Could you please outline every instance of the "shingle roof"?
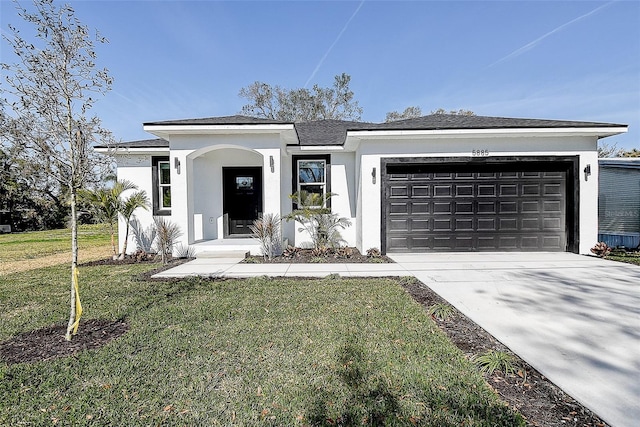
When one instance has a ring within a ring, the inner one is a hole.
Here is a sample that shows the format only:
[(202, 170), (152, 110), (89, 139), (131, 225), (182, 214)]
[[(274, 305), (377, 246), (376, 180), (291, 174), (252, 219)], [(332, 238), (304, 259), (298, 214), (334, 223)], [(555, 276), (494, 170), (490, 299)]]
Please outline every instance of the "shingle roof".
[(509, 128), (574, 128), (609, 127), (617, 127), (622, 126), (618, 124), (594, 122), (536, 119), (476, 116), (436, 114), (411, 119), (379, 124), (379, 129), (427, 130), (454, 129), (486, 129)]
[[(205, 125), (254, 125), (277, 124), (293, 124), (297, 133), (299, 144), (303, 146), (316, 146), (320, 145), (337, 146), (343, 145), (348, 131), (414, 130), (492, 129), (562, 128), (588, 128), (627, 127), (619, 124), (595, 122), (496, 117), (437, 114), (386, 123), (374, 123), (334, 120), (325, 120), (298, 122), (289, 122), (262, 118), (258, 118), (239, 115), (153, 122), (143, 124), (146, 126)], [(119, 144), (122, 147), (168, 147), (169, 143), (163, 139), (153, 139), (151, 140), (135, 141)]]
[(320, 120), (318, 121), (296, 122), (295, 127), (300, 145), (312, 146), (319, 145), (341, 145), (345, 142), (346, 136), (348, 130), (367, 130), (377, 125), (376, 124), (359, 122), (335, 120)]

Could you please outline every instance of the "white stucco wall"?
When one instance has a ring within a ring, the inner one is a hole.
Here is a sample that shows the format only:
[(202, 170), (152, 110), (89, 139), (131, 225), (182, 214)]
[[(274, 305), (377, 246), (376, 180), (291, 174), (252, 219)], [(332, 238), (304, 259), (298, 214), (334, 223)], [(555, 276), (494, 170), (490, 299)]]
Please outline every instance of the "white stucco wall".
[[(170, 136), (171, 151), (160, 149), (156, 152), (121, 154), (117, 156), (118, 178), (133, 181), (152, 198), (151, 157), (163, 155), (170, 156), (172, 192), (172, 213), (169, 218), (183, 230), (182, 244), (187, 245), (199, 240), (222, 238), (221, 220), (222, 212), (222, 168), (226, 166), (261, 166), (263, 170), (263, 212), (285, 215), (291, 212), (291, 202), (287, 195), (292, 194), (292, 155), (331, 154), (331, 191), (337, 195), (332, 198), (332, 211), (353, 221), (351, 226), (341, 232), (348, 245), (357, 247), (363, 252), (370, 248), (382, 246), (381, 159), (396, 157), (472, 157), (473, 150), (485, 150), (493, 157), (544, 156), (579, 156), (579, 253), (588, 253), (597, 239), (597, 209), (598, 173), (596, 137), (558, 136), (487, 135), (483, 136), (447, 135), (374, 137), (358, 136), (350, 151), (343, 147), (335, 150), (295, 150), (288, 152), (284, 140), (277, 134), (214, 135), (184, 134)], [(309, 239), (292, 222), (283, 222), (283, 237), (296, 246)], [(134, 215), (146, 226), (152, 223), (152, 208), (147, 211), (139, 209)], [(581, 170), (591, 164), (591, 175), (586, 180)], [(129, 252), (135, 251), (135, 243), (130, 235)], [(120, 243), (124, 237), (124, 224), (120, 225)], [(174, 166), (176, 157), (180, 163), (180, 174)], [(273, 157), (273, 172), (270, 166)], [(375, 178), (371, 175), (375, 167)]]
[[(124, 154), (116, 156), (117, 164), (117, 176), (118, 180), (127, 180), (136, 184), (139, 190), (144, 190), (151, 202), (153, 191), (151, 165), (152, 154)], [(147, 210), (138, 208), (134, 213), (134, 218), (141, 222), (144, 228), (148, 227), (153, 221), (152, 207), (150, 205)], [(123, 219), (120, 217), (118, 231), (119, 251), (122, 250), (126, 232), (126, 225)], [(127, 253), (133, 253), (136, 249), (136, 243), (132, 233), (130, 231), (127, 246)], [(122, 194), (122, 197), (126, 197), (131, 194), (134, 190), (130, 190)], [(166, 155), (168, 152), (163, 153), (159, 152), (154, 155)]]
[[(472, 157), (473, 150), (485, 150), (493, 157), (540, 156), (580, 156), (580, 172), (590, 163), (592, 174), (585, 182), (584, 174), (579, 173), (579, 253), (588, 254), (590, 248), (597, 242), (597, 139), (593, 137), (494, 137), (471, 138), (459, 137), (416, 139), (389, 139), (361, 140), (357, 152), (361, 166), (358, 175), (360, 194), (357, 216), (356, 240), (359, 250), (363, 252), (372, 247), (380, 248), (382, 243), (380, 159), (384, 157), (407, 157), (411, 158), (428, 157)], [(373, 168), (376, 168), (376, 179), (374, 184), (372, 176)]]

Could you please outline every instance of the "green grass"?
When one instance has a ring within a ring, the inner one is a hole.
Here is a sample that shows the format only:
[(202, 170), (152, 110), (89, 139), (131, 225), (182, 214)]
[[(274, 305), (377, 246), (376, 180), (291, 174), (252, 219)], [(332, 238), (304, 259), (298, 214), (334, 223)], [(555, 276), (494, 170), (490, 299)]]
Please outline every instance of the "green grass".
[[(212, 425), (361, 425), (508, 426), (525, 425), (520, 417), (499, 401), (464, 355), (448, 341), (421, 306), (413, 301), (395, 279), (340, 279), (304, 280), (263, 278), (209, 282), (197, 278), (175, 282), (152, 282), (137, 279), (137, 274), (151, 267), (139, 265), (83, 267), (81, 271), (81, 292), (86, 318), (127, 319), (131, 331), (100, 349), (82, 352), (73, 357), (29, 364), (4, 365), (0, 362), (0, 425)], [(67, 315), (67, 267), (63, 265), (0, 277), (0, 342), (13, 335), (64, 321)]]
[(614, 251), (606, 257), (606, 259), (616, 261), (628, 263), (638, 265), (640, 265), (640, 252), (631, 252), (627, 253), (620, 251)]
[[(52, 230), (20, 233), (4, 234), (0, 234), (0, 262), (10, 262), (31, 259), (64, 252), (70, 252), (71, 248), (71, 233), (70, 229), (60, 229), (58, 230)], [(104, 246), (110, 244), (110, 237), (106, 225), (99, 224), (95, 225), (81, 225), (78, 232), (80, 249), (87, 249), (93, 247)]]

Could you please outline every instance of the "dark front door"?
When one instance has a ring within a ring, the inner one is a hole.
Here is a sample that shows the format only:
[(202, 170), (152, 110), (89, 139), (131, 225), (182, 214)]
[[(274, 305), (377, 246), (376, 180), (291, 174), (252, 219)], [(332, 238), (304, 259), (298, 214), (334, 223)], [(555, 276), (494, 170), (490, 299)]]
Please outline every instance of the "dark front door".
[(225, 167), (223, 170), (223, 211), (226, 215), (228, 219), (228, 229), (225, 234), (229, 236), (234, 236), (251, 234), (250, 226), (259, 216), (262, 212), (262, 167)]

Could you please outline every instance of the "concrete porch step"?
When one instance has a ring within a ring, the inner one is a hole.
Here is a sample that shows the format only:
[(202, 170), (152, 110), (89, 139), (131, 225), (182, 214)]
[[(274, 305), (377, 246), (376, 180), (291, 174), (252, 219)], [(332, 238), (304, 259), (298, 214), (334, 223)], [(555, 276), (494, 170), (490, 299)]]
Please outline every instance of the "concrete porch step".
[(250, 252), (249, 250), (240, 250), (214, 250), (216, 251), (206, 250), (196, 253), (196, 258), (233, 258), (238, 259), (236, 258), (244, 259)]

